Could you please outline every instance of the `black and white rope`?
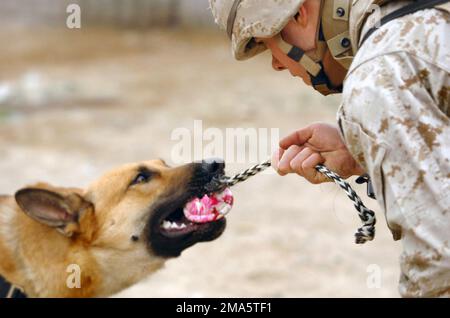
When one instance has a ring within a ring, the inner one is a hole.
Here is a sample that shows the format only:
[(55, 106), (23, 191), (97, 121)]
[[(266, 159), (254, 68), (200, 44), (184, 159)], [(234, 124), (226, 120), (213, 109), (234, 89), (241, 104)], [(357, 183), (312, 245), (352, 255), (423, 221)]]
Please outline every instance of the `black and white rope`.
[[(363, 223), (363, 226), (359, 228), (355, 234), (355, 242), (358, 244), (362, 244), (372, 240), (375, 235), (375, 226), (376, 220), (375, 213), (364, 205), (361, 199), (348, 183), (338, 175), (323, 165), (317, 165), (315, 169), (332, 180), (345, 191), (349, 199), (353, 201), (354, 206), (358, 212), (359, 217)], [(244, 181), (271, 166), (270, 159), (264, 162), (253, 166), (231, 177), (224, 176), (224, 177), (215, 181), (224, 186), (233, 186), (238, 183)]]
[(225, 181), (227, 186), (233, 186), (237, 183), (247, 180), (250, 177), (255, 175), (271, 166), (271, 163), (269, 159), (268, 161), (255, 165), (245, 170), (240, 173), (235, 175), (232, 177), (224, 177), (223, 181)]
[(355, 234), (355, 242), (358, 244), (362, 244), (373, 239), (375, 235), (375, 228), (376, 220), (375, 213), (364, 205), (362, 201), (355, 191), (352, 188), (348, 182), (347, 182), (338, 175), (323, 165), (318, 165), (314, 168), (334, 181), (337, 184), (345, 191), (349, 199), (352, 200), (355, 208), (358, 212), (358, 214), (363, 224), (363, 226), (359, 228)]

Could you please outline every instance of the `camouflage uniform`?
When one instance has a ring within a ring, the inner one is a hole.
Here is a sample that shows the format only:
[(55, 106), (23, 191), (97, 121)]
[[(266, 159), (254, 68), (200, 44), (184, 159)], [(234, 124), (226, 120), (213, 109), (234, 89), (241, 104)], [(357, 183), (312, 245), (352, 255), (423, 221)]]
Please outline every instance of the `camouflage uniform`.
[[(342, 47), (347, 48), (341, 40), (350, 37), (352, 52), (344, 52), (351, 55), (356, 52), (344, 83), (343, 101), (338, 113), (338, 119), (344, 139), (352, 155), (370, 174), (378, 202), (385, 212), (388, 225), (392, 232), (395, 240), (402, 239), (404, 249), (401, 258), (401, 274), (399, 290), (402, 296), (442, 296), (450, 294), (450, 134), (449, 119), (450, 61), (449, 14), (435, 9), (423, 10), (392, 21), (377, 29), (359, 48), (359, 40), (381, 17), (411, 2), (404, 0), (351, 0), (351, 11), (348, 17), (349, 0), (324, 1), (324, 8), (332, 7), (334, 11), (322, 11), (322, 26), (325, 32), (323, 17), (334, 28), (348, 19), (347, 31), (326, 39), (328, 48), (339, 63)], [(250, 41), (254, 37), (272, 37), (282, 30), (305, 0), (244, 0), (234, 8), (235, 0), (209, 0), (216, 23), (226, 30), (231, 40), (234, 57), (239, 60), (249, 58), (265, 50), (264, 43)], [(367, 16), (375, 4), (382, 4), (381, 10)]]
[[(450, 35), (449, 15), (437, 9), (428, 9), (391, 21), (372, 34), (357, 51), (344, 83), (342, 104), (338, 112), (338, 120), (346, 143), (353, 156), (370, 173), (378, 202), (385, 212), (388, 225), (395, 239), (402, 239), (403, 251), (400, 259), (401, 271), (399, 291), (402, 296), (450, 296), (450, 128), (449, 124), (450, 104), (449, 98), (450, 80)], [(402, 4), (397, 3), (384, 6), (382, 16), (397, 8)], [(362, 28), (362, 35), (366, 32), (374, 19), (372, 14)], [(352, 42), (354, 46), (358, 39), (353, 32)]]

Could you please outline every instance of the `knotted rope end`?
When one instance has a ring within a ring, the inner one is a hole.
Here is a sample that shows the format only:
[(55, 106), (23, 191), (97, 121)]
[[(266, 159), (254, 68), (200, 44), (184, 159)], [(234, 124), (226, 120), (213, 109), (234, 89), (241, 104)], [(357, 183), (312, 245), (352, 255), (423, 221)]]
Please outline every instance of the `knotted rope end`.
[(355, 243), (358, 244), (364, 244), (368, 241), (372, 241), (374, 239), (375, 235), (375, 228), (373, 224), (371, 225), (365, 225), (358, 229), (358, 230), (355, 234)]

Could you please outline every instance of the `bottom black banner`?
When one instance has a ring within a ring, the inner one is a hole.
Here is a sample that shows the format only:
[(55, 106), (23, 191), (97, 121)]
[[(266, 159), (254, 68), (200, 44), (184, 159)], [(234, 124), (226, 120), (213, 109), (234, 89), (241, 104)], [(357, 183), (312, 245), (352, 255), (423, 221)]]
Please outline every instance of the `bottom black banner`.
[(110, 298), (106, 299), (0, 299), (0, 309), (4, 318), (5, 310), (15, 314), (23, 310), (30, 310), (36, 313), (38, 309), (46, 314), (56, 313), (60, 318), (62, 313), (81, 315), (92, 313), (97, 309), (104, 315), (110, 313), (128, 318), (130, 314), (140, 314), (154, 316), (159, 313), (183, 316), (187, 314), (191, 315), (206, 316), (229, 314), (256, 314), (260, 315), (273, 314), (295, 314), (295, 316), (304, 316), (329, 314), (334, 315), (343, 314), (352, 316), (361, 315), (365, 317), (374, 317), (398, 312), (402, 316), (410, 312), (416, 314), (422, 312), (428, 314), (442, 310), (447, 310), (450, 303), (448, 299), (315, 299), (271, 298), (254, 299), (250, 298), (194, 298), (182, 299), (178, 298), (130, 299)]

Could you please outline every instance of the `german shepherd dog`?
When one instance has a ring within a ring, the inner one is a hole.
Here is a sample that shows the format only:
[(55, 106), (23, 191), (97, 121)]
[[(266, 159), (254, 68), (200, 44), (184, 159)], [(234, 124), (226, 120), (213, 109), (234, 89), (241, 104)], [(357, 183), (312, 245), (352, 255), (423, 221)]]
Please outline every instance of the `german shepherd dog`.
[[(29, 297), (106, 297), (129, 287), (162, 267), (166, 259), (179, 256), (183, 250), (198, 242), (211, 241), (220, 236), (227, 224), (224, 218), (211, 223), (199, 224), (191, 223), (184, 217), (183, 206), (192, 198), (202, 196), (213, 178), (224, 174), (224, 164), (218, 161), (200, 162), (172, 168), (159, 159), (138, 163), (128, 164), (108, 172), (85, 189), (55, 187), (44, 183), (39, 183), (19, 190), (12, 196), (0, 196), (0, 275), (13, 284), (21, 287)], [(68, 271), (73, 263), (81, 270), (79, 286), (67, 287)], [(175, 226), (163, 226), (168, 221)]]

